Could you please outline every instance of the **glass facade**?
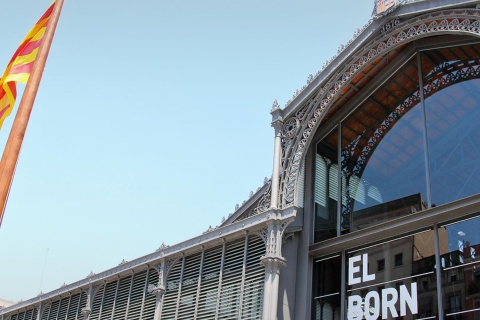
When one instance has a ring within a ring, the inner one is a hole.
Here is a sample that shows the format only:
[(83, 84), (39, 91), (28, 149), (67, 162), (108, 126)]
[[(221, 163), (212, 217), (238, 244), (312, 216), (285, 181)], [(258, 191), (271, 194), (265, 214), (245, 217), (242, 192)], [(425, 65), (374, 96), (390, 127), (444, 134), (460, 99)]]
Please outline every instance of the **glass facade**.
[(349, 115), (338, 121), (337, 127), (317, 143), (315, 159), (315, 242), (367, 228), (390, 219), (419, 212), (426, 209), (480, 193), (480, 150), (476, 145), (480, 138), (480, 44), (419, 51), (410, 58), (357, 105)]
[[(358, 240), (376, 225), (408, 215), (421, 215), (422, 211), (454, 202), (480, 193), (480, 67), (480, 43), (416, 51), (394, 71), (374, 81), (379, 83), (355, 103), (350, 103), (351, 109), (341, 117), (331, 119), (327, 126), (334, 128), (316, 144), (314, 167), (314, 199), (315, 205), (314, 242), (324, 241), (335, 237), (350, 236)], [(453, 319), (480, 320), (480, 213), (463, 218), (457, 217), (446, 207), (443, 212), (448, 213), (448, 222), (430, 222), (418, 232), (414, 217), (398, 231), (374, 241), (354, 244), (344, 248), (332, 257), (332, 249), (326, 257), (318, 256), (319, 248), (313, 263), (312, 319), (366, 320), (381, 319)], [(323, 247), (329, 241), (317, 244), (315, 248)]]
[(433, 238), (433, 231), (427, 231), (422, 233), (387, 242), (363, 249), (348, 252), (346, 260), (346, 285), (347, 315), (348, 319), (380, 319), (404, 317), (405, 319), (437, 317), (437, 310), (435, 300), (436, 292), (430, 290), (429, 282), (435, 283), (435, 271), (434, 264), (424, 262), (434, 259), (435, 252)]
[(340, 256), (336, 256), (325, 259), (314, 261), (314, 270), (313, 283), (317, 285), (314, 286), (314, 300), (312, 313), (315, 319), (331, 319), (340, 320), (341, 306), (341, 271), (340, 273), (342, 260)]
[(355, 231), (390, 218), (421, 210), (426, 196), (425, 167), (425, 156), (423, 140), (422, 111), (418, 91), (418, 75), (416, 57), (413, 57), (383, 85), (378, 89), (349, 116), (341, 123), (342, 133), (342, 174), (346, 180), (346, 201), (342, 206), (342, 232)]
[(441, 256), (441, 262), (442, 270), (441, 281), (443, 294), (442, 296), (446, 319), (480, 319), (480, 217), (444, 226), (443, 229), (448, 241), (446, 245), (447, 249)]
[[(436, 230), (429, 230), (419, 233), (398, 238), (394, 240), (346, 251), (345, 258), (342, 262), (342, 255), (314, 260), (313, 271), (313, 303), (312, 318), (326, 320), (341, 319), (342, 299), (344, 303), (344, 315), (347, 320), (373, 319), (438, 319), (440, 306), (445, 319), (457, 319), (476, 320), (480, 318), (480, 231), (480, 216), (468, 220), (440, 226)], [(340, 270), (346, 270), (343, 279)], [(342, 282), (345, 287), (342, 295)], [(441, 261), (438, 268), (437, 261)]]

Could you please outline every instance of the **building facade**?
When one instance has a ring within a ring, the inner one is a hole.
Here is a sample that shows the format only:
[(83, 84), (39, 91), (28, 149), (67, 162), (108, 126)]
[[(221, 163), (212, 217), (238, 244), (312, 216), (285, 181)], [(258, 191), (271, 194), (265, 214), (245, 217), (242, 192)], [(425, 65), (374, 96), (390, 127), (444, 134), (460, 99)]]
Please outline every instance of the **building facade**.
[(272, 125), (275, 129), (273, 175), (265, 184), (219, 226), (189, 240), (173, 246), (162, 246), (155, 252), (1, 310), (1, 320), (206, 319), (320, 319), (325, 320), (396, 319), (480, 319), (480, 1), (452, 0), (377, 1), (372, 19), (316, 74), (309, 77), (306, 85), (282, 108), (275, 102), (272, 109)]

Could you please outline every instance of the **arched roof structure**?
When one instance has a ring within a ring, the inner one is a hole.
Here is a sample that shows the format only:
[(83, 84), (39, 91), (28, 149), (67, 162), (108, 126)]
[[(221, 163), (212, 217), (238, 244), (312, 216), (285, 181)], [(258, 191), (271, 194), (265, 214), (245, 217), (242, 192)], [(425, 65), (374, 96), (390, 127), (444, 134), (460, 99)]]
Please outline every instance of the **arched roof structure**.
[[(454, 3), (442, 10), (431, 13), (418, 14), (429, 7), (428, 0), (399, 7), (393, 14), (373, 22), (365, 28), (361, 34), (345, 48), (323, 71), (316, 75), (296, 98), (288, 105), (284, 109), (276, 108), (272, 111), (273, 121), (283, 120), (283, 125), (281, 129), (282, 147), (282, 156), (278, 199), (279, 207), (284, 208), (291, 206), (301, 206), (299, 192), (302, 188), (301, 184), (301, 170), (309, 146), (316, 131), (324, 120), (328, 119), (333, 113), (337, 112), (376, 74), (386, 67), (390, 61), (402, 53), (410, 43), (430, 37), (453, 34), (474, 37), (480, 37), (480, 12), (479, 8), (450, 8), (456, 4)], [(478, 66), (475, 66), (472, 72), (478, 72)], [(417, 14), (409, 14), (410, 10)]]

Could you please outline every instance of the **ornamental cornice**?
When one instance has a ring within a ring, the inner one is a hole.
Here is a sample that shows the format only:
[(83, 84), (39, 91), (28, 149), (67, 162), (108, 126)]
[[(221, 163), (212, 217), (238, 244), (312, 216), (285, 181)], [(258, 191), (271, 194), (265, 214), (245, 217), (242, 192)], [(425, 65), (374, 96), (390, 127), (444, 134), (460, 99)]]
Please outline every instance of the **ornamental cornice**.
[(304, 158), (314, 133), (318, 127), (326, 112), (348, 83), (375, 59), (409, 42), (431, 36), (449, 34), (467, 35), (479, 37), (480, 33), (480, 11), (476, 9), (456, 9), (439, 11), (409, 18), (403, 21), (399, 20), (395, 22), (395, 27), (387, 30), (377, 30), (378, 34), (363, 45), (359, 45), (355, 52), (342, 64), (337, 67), (322, 84), (314, 90), (310, 96), (296, 112), (285, 119), (282, 140), (283, 155), (279, 197), (278, 202), (281, 208), (297, 205), (297, 187), (298, 179)]

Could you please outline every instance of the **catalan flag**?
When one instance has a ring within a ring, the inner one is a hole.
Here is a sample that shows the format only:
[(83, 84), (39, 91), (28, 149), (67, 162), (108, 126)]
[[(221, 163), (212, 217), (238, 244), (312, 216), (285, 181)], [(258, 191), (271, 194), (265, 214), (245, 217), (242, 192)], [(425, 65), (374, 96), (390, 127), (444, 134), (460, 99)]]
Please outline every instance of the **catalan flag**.
[(43, 37), (55, 4), (54, 2), (39, 20), (33, 27), (22, 42), (14, 54), (0, 79), (0, 129), (6, 117), (10, 114), (15, 102), (16, 96), (16, 82), (27, 83)]

